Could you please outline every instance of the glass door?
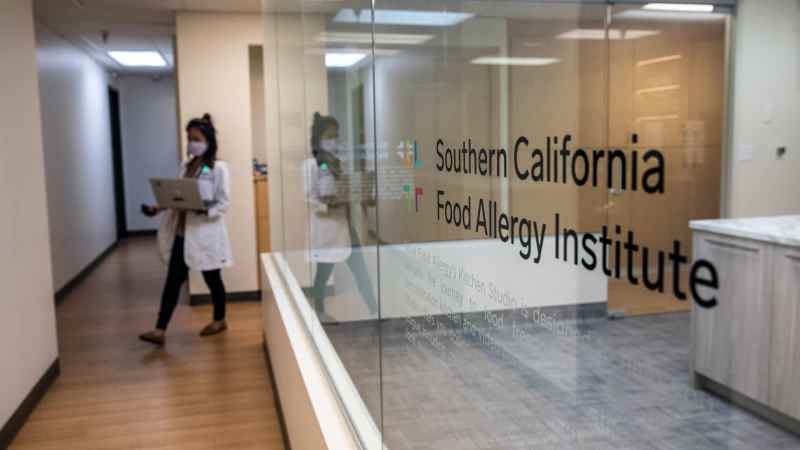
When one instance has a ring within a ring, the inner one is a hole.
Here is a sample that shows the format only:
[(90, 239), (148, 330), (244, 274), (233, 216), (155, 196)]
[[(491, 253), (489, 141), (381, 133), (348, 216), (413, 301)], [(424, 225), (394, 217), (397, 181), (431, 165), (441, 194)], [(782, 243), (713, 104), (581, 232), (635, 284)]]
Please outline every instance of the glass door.
[[(631, 5), (609, 7), (609, 149), (621, 149), (627, 156), (627, 185), (623, 186), (620, 176), (608, 191), (607, 218), (609, 233), (621, 232), (623, 238), (631, 231), (641, 247), (649, 249), (650, 264), (645, 268), (641, 259), (630, 261), (624, 253), (612, 265), (620, 264), (623, 277), (609, 279), (609, 310), (631, 315), (638, 315), (689, 310), (690, 304), (673, 294), (673, 283), (678, 283), (680, 292), (686, 292), (688, 273), (674, 273), (668, 255), (679, 246), (682, 255), (691, 255), (691, 241), (688, 222), (694, 219), (718, 217), (721, 176), (720, 166), (725, 56), (726, 15), (718, 13), (692, 13), (653, 11)], [(663, 193), (647, 193), (641, 184), (645, 172), (658, 163), (650, 150), (657, 150), (663, 157)], [(652, 283), (653, 289), (645, 287), (645, 274)], [(664, 257), (663, 274), (657, 260)], [(615, 164), (614, 172), (623, 169)]]

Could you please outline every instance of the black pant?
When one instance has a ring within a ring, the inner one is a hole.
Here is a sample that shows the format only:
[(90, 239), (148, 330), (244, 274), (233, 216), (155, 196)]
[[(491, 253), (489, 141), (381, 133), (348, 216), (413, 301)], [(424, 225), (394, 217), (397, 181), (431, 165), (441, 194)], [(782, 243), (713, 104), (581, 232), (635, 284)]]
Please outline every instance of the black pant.
[[(156, 327), (162, 330), (166, 329), (178, 301), (181, 287), (188, 277), (189, 269), (184, 260), (184, 237), (176, 236), (171, 252), (167, 277), (162, 296), (160, 311)], [(226, 292), (221, 276), (221, 269), (201, 272), (211, 293), (214, 307), (214, 320), (220, 321), (225, 318), (226, 310)]]

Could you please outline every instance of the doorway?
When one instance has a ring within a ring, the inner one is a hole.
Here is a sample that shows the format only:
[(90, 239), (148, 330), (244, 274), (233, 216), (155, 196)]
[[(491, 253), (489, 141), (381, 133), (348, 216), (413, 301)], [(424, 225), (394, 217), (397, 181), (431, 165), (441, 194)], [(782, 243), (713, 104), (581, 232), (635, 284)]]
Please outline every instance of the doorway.
[(111, 133), (113, 170), (116, 220), (117, 240), (123, 239), (128, 235), (125, 203), (124, 180), (123, 158), (121, 136), (120, 111), (120, 100), (119, 91), (115, 88), (109, 86), (108, 90), (109, 96), (110, 127)]
[[(615, 186), (607, 192), (607, 224), (611, 230), (616, 224), (635, 232), (642, 245), (652, 248), (671, 249), (674, 241), (679, 241), (683, 254), (691, 255), (691, 233), (688, 226), (690, 220), (720, 217), (721, 145), (723, 130), (723, 97), (727, 16), (722, 14), (684, 16), (676, 15), (642, 14), (639, 6), (610, 6), (609, 47), (609, 148), (622, 149), (627, 153), (657, 149), (662, 152), (667, 162), (664, 194), (657, 195), (635, 192)], [(690, 303), (675, 298), (670, 290), (652, 291), (642, 286), (610, 278), (608, 310), (630, 316), (690, 310)], [(686, 292), (688, 273), (681, 273), (682, 289)], [(668, 269), (663, 275), (665, 280), (672, 280), (673, 273)], [(640, 273), (642, 267), (636, 266), (633, 272)], [(657, 270), (651, 263), (651, 272)]]

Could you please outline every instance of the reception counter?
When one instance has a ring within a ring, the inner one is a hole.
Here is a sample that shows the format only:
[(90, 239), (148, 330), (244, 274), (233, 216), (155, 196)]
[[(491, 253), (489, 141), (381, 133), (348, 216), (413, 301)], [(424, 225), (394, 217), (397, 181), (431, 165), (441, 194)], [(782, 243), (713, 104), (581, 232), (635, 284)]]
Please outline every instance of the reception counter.
[(719, 272), (718, 305), (712, 309), (692, 306), (692, 368), (696, 385), (714, 391), (755, 412), (796, 432), (800, 431), (800, 313), (800, 215), (757, 218), (692, 221), (694, 258), (710, 260)]

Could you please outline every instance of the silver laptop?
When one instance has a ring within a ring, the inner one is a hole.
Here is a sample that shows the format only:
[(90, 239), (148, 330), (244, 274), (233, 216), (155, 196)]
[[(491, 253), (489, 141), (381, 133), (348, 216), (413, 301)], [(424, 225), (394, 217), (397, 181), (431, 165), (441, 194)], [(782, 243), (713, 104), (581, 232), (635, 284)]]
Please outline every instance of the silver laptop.
[(186, 178), (180, 179), (170, 179), (154, 178), (150, 180), (151, 186), (159, 208), (167, 208), (185, 210), (204, 210), (208, 208), (208, 202), (204, 201), (200, 192), (197, 179)]

